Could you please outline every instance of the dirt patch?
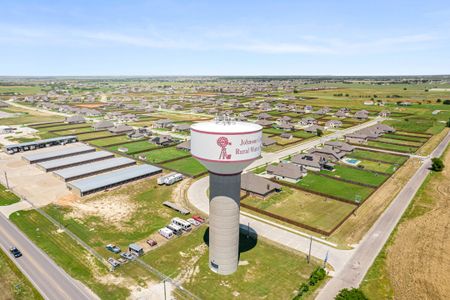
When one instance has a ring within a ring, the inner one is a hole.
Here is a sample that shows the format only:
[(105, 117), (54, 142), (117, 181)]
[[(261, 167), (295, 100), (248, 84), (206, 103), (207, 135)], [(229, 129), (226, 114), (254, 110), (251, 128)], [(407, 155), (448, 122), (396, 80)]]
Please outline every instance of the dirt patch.
[(175, 280), (182, 284), (189, 282), (199, 273), (200, 269), (197, 263), (203, 254), (205, 254), (208, 248), (206, 244), (201, 244), (185, 253), (181, 252), (180, 251), (180, 255), (185, 258), (184, 265), (189, 266), (182, 270)]
[(350, 246), (358, 243), (373, 224), (401, 190), (409, 179), (420, 166), (420, 161), (417, 159), (410, 159), (377, 190), (373, 193), (343, 225), (331, 236), (330, 240), (337, 243)]
[(130, 201), (128, 195), (115, 195), (92, 200), (64, 201), (64, 200), (58, 203), (68, 205), (73, 209), (67, 216), (68, 218), (83, 219), (90, 216), (97, 216), (109, 224), (114, 224), (120, 227), (124, 220), (128, 220), (137, 209), (138, 207), (134, 202)]
[(428, 140), (417, 152), (418, 155), (429, 155), (434, 149), (442, 140), (447, 134), (450, 130), (450, 128), (446, 128), (439, 133), (440, 134), (435, 135)]
[(91, 103), (89, 104), (81, 104), (75, 105), (76, 107), (85, 108), (96, 108), (101, 107), (105, 105), (104, 103)]
[[(428, 211), (423, 214), (400, 224), (393, 243), (388, 249), (386, 262), (392, 285), (394, 291), (395, 299), (447, 299), (450, 294), (450, 273), (448, 272), (450, 264), (450, 185), (450, 168), (447, 167), (442, 174), (435, 176), (427, 183), (426, 190), (416, 198), (413, 209), (420, 205)], [(450, 167), (450, 151), (445, 156), (445, 165)]]

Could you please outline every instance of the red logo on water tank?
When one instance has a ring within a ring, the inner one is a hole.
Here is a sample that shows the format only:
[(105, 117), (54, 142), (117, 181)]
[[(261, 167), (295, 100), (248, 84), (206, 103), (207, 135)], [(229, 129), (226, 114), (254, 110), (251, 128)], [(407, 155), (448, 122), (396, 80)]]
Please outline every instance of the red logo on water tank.
[(220, 156), (219, 154), (219, 159), (226, 160), (231, 159), (231, 154), (227, 154), (227, 150), (226, 149), (228, 145), (231, 145), (231, 142), (229, 142), (228, 138), (222, 136), (217, 139), (217, 144), (221, 149)]

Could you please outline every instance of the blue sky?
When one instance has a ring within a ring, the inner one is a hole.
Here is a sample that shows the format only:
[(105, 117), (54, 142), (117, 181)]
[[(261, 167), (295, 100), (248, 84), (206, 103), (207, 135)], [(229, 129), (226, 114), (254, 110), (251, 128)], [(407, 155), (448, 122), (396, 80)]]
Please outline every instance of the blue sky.
[(0, 26), (0, 75), (386, 75), (409, 74), (450, 74), (450, 1), (278, 1), (172, 1), (168, 0), (154, 1), (17, 1), (1, 1)]

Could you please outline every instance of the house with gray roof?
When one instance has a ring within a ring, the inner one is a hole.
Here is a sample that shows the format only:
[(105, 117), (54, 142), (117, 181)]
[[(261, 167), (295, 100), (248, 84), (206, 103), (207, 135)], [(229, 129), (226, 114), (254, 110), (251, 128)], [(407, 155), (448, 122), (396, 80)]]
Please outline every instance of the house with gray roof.
[(328, 141), (324, 143), (326, 144), (324, 145), (329, 146), (335, 149), (340, 149), (338, 150), (348, 153), (346, 154), (353, 152), (353, 151), (355, 148), (355, 147), (347, 143), (340, 141)]
[(72, 124), (81, 124), (86, 122), (85, 118), (83, 116), (77, 115), (73, 115), (75, 116), (66, 117), (65, 119), (65, 123)]
[(267, 174), (271, 175), (278, 180), (282, 180), (294, 183), (298, 182), (300, 179), (304, 177), (307, 173), (306, 169), (301, 166), (291, 163), (281, 163), (277, 165), (269, 165), (266, 169)]
[(132, 127), (128, 125), (123, 124), (119, 124), (119, 125), (109, 128), (108, 129), (109, 132), (113, 134), (121, 134), (133, 132), (133, 127)]
[(165, 135), (161, 135), (163, 136), (155, 136), (150, 138), (149, 141), (151, 143), (162, 146), (166, 146), (172, 144), (173, 142), (173, 140), (171, 136)]
[(154, 122), (154, 127), (157, 128), (168, 128), (172, 126), (173, 125), (173, 121), (169, 119), (161, 119)]
[(114, 123), (110, 121), (98, 121), (100, 122), (93, 123), (93, 125), (92, 126), (95, 131), (104, 130), (108, 129), (109, 128), (114, 127)]
[(337, 120), (330, 120), (325, 123), (325, 128), (337, 128), (341, 127), (343, 123), (341, 121)]
[(177, 132), (181, 132), (190, 131), (190, 124), (174, 124), (172, 127), (172, 131)]
[(325, 158), (319, 155), (313, 154), (308, 154), (300, 154), (296, 155), (291, 158), (291, 163), (299, 165), (308, 170), (316, 171), (320, 171), (324, 169), (330, 170), (333, 169), (333, 164), (328, 162)]
[(314, 148), (309, 150), (308, 153), (311, 154), (317, 155), (317, 156), (325, 158), (327, 161), (334, 162), (341, 160), (341, 159), (348, 153), (340, 150), (340, 149), (325, 145), (323, 148)]
[(304, 129), (304, 131), (310, 133), (317, 134), (318, 130), (319, 130), (323, 132), (325, 131), (324, 127), (317, 125), (314, 125), (310, 126)]
[(271, 181), (265, 178), (252, 173), (246, 173), (241, 175), (241, 190), (245, 191), (251, 195), (259, 197), (264, 198), (275, 192), (281, 191), (282, 187), (281, 185)]
[(186, 141), (185, 141), (177, 145), (176, 148), (180, 150), (190, 151), (191, 147), (191, 142), (192, 141), (188, 140)]
[(354, 114), (354, 118), (358, 119), (359, 120), (364, 120), (368, 119), (368, 116), (369, 112), (365, 110), (360, 110), (362, 111), (358, 111)]
[(276, 144), (276, 141), (270, 138), (263, 136), (262, 141), (262, 142), (263, 147), (266, 147), (271, 145)]

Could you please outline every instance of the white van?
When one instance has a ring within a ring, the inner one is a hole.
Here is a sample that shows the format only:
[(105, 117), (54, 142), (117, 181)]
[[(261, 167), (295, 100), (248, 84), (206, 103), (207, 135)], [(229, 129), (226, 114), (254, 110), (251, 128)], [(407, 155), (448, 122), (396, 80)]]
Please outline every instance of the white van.
[(178, 218), (177, 217), (172, 219), (172, 224), (178, 225), (179, 226), (185, 231), (190, 231), (192, 228), (191, 224), (187, 221), (183, 220), (184, 219)]
[(182, 235), (183, 230), (182, 229), (181, 227), (177, 225), (172, 223), (172, 224), (167, 225), (166, 227), (172, 231), (173, 233), (174, 234), (179, 236)]
[(166, 238), (167, 239), (171, 239), (173, 236), (173, 231), (166, 227), (159, 229), (159, 231), (160, 235)]

